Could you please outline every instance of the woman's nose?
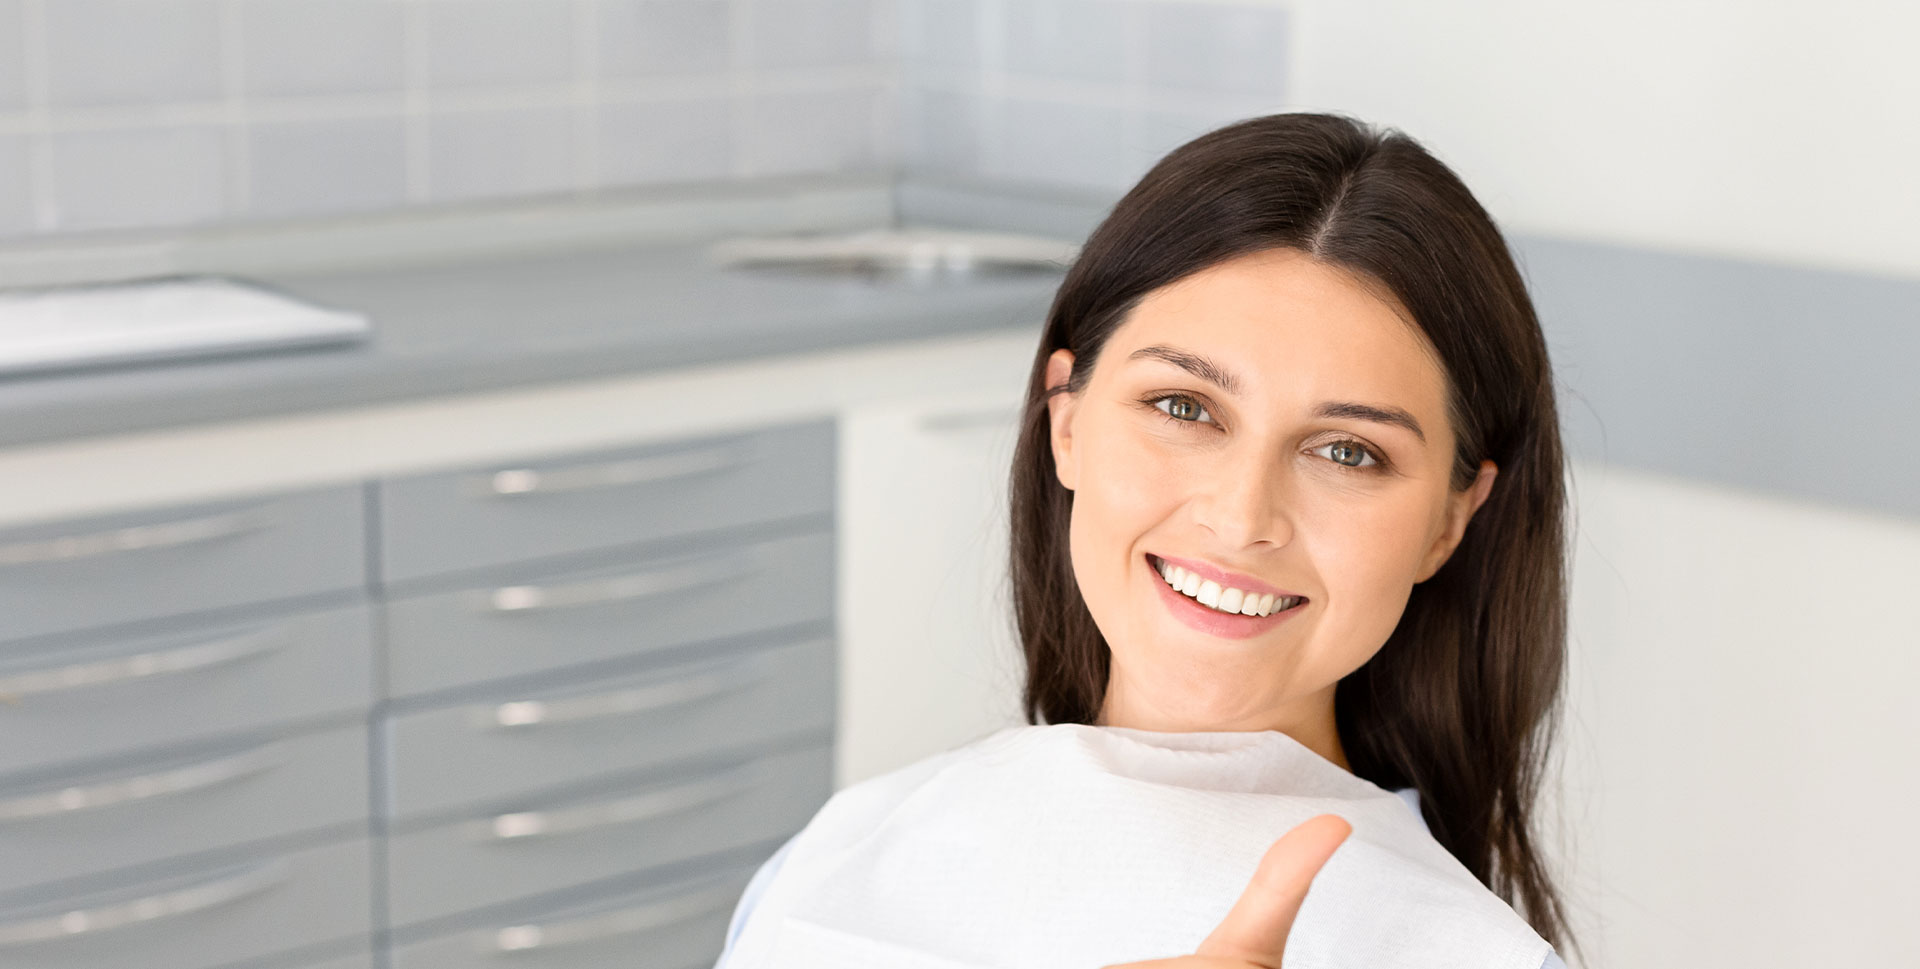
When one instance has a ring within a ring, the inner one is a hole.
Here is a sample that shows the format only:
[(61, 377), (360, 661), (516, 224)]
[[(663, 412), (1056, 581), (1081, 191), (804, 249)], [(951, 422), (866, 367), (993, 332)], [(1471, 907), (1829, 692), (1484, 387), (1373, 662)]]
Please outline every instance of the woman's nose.
[(1263, 449), (1245, 448), (1226, 457), (1209, 472), (1198, 514), (1201, 524), (1213, 531), (1227, 548), (1242, 548), (1264, 543), (1277, 547), (1286, 545), (1293, 538), (1293, 521), (1290, 500), (1293, 490), (1291, 477), (1284, 460)]

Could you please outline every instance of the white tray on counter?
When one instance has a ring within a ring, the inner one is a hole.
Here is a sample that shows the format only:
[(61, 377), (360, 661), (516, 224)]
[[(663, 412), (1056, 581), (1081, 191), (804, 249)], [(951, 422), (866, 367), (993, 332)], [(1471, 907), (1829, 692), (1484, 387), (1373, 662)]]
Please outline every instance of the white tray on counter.
[(162, 359), (170, 359), (361, 340), (371, 333), (371, 323), (363, 314), (313, 305), (279, 292), (232, 278), (193, 276), (26, 290), (0, 291), (0, 376)]

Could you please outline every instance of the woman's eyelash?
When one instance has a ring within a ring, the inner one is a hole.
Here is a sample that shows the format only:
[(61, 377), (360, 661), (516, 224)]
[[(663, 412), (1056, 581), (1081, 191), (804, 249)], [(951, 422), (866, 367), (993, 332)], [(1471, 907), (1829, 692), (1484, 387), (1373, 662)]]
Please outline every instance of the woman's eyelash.
[(1373, 464), (1361, 465), (1349, 465), (1329, 458), (1330, 463), (1347, 470), (1364, 472), (1381, 471), (1387, 466), (1385, 460), (1371, 448), (1358, 441), (1350, 439), (1341, 439), (1316, 447), (1316, 451), (1339, 446), (1347, 446), (1358, 450), (1372, 460)]
[[(1184, 394), (1160, 394), (1144, 399), (1144, 403), (1165, 415), (1168, 421), (1181, 424), (1204, 423), (1197, 420), (1188, 420), (1172, 416), (1170, 408), (1160, 408), (1159, 402), (1177, 399), (1191, 401), (1204, 412), (1205, 404), (1197, 398)], [(1210, 420), (1205, 423), (1217, 423)]]
[[(1372, 460), (1372, 464), (1350, 465), (1328, 458), (1329, 462), (1345, 470), (1360, 472), (1374, 472), (1386, 470), (1387, 464), (1385, 457), (1368, 445), (1353, 439), (1339, 439), (1319, 446), (1316, 451), (1336, 446), (1344, 445), (1358, 450)], [(1170, 409), (1159, 407), (1161, 402), (1177, 399), (1191, 401), (1211, 417), (1201, 399), (1188, 394), (1156, 394), (1142, 399), (1142, 403), (1163, 414), (1168, 422), (1183, 425), (1190, 425), (1216, 422), (1211, 420), (1205, 421), (1183, 419), (1173, 416)]]

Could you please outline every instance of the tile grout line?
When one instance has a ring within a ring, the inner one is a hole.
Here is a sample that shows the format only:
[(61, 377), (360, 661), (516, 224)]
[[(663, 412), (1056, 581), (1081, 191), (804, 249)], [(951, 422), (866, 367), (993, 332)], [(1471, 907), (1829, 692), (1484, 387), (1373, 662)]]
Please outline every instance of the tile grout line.
[(599, 186), (602, 179), (601, 148), (599, 134), (600, 103), (599, 76), (600, 0), (576, 0), (574, 5), (575, 91), (573, 118), (574, 157), (573, 161), (574, 193), (585, 196)]
[(752, 178), (759, 170), (757, 154), (753, 149), (757, 115), (757, 101), (753, 96), (753, 83), (749, 75), (751, 62), (750, 49), (753, 45), (753, 23), (747, 0), (725, 0), (728, 8), (728, 73), (729, 85), (731, 178)]
[(869, 6), (868, 39), (868, 60), (880, 65), (878, 82), (866, 99), (869, 115), (868, 158), (883, 169), (898, 169), (904, 154), (900, 149), (900, 126), (898, 120), (904, 71), (901, 5), (897, 0), (884, 0), (878, 6)]
[(432, 106), (428, 93), (428, 66), (427, 11), (419, 0), (394, 0), (402, 3), (403, 111), (405, 119), (406, 199), (409, 204), (418, 205), (431, 202), (430, 164), (431, 136), (429, 121)]
[[(210, 125), (227, 123), (231, 109), (225, 97), (218, 100), (134, 105), (87, 106), (64, 109), (56, 116), (31, 109), (0, 115), (0, 134), (58, 133), (169, 125)], [(406, 90), (378, 93), (287, 95), (270, 98), (244, 97), (240, 107), (247, 124), (394, 118), (425, 107), (411, 104)], [(592, 82), (597, 103), (612, 105), (702, 100), (743, 91), (729, 72), (705, 72)], [(582, 81), (440, 93), (432, 99), (433, 112), (479, 112), (522, 108), (565, 107), (581, 98)], [(870, 64), (825, 68), (803, 68), (761, 73), (754, 90), (769, 94), (864, 92), (890, 83), (883, 69)]]
[(224, 0), (220, 12), (219, 37), (224, 94), (222, 108), (227, 155), (230, 165), (225, 193), (226, 218), (242, 217), (251, 209), (252, 183), (251, 149), (244, 93), (246, 68), (242, 43), (243, 15), (238, 0)]
[(1007, 31), (1006, 8), (1002, 0), (981, 0), (975, 25), (976, 63), (973, 94), (979, 99), (978, 129), (972, 173), (982, 177), (992, 177), (1004, 168), (1003, 132), (1008, 94), (1006, 82), (1004, 39)]
[(28, 144), (29, 195), (34, 231), (55, 232), (61, 227), (50, 118), (50, 62), (46, 5), (49, 0), (23, 0), (25, 80), (27, 100), (26, 129)]

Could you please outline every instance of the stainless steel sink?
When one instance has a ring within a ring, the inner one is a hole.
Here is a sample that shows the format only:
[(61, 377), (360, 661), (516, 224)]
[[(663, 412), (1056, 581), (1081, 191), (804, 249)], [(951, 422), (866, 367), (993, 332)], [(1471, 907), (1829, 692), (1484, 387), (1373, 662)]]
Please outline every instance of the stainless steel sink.
[(717, 263), (730, 269), (767, 273), (856, 278), (878, 283), (937, 284), (987, 278), (1060, 276), (1079, 252), (1076, 243), (1038, 236), (939, 229), (880, 229), (849, 233), (817, 234), (729, 239), (709, 247), (707, 255)]

